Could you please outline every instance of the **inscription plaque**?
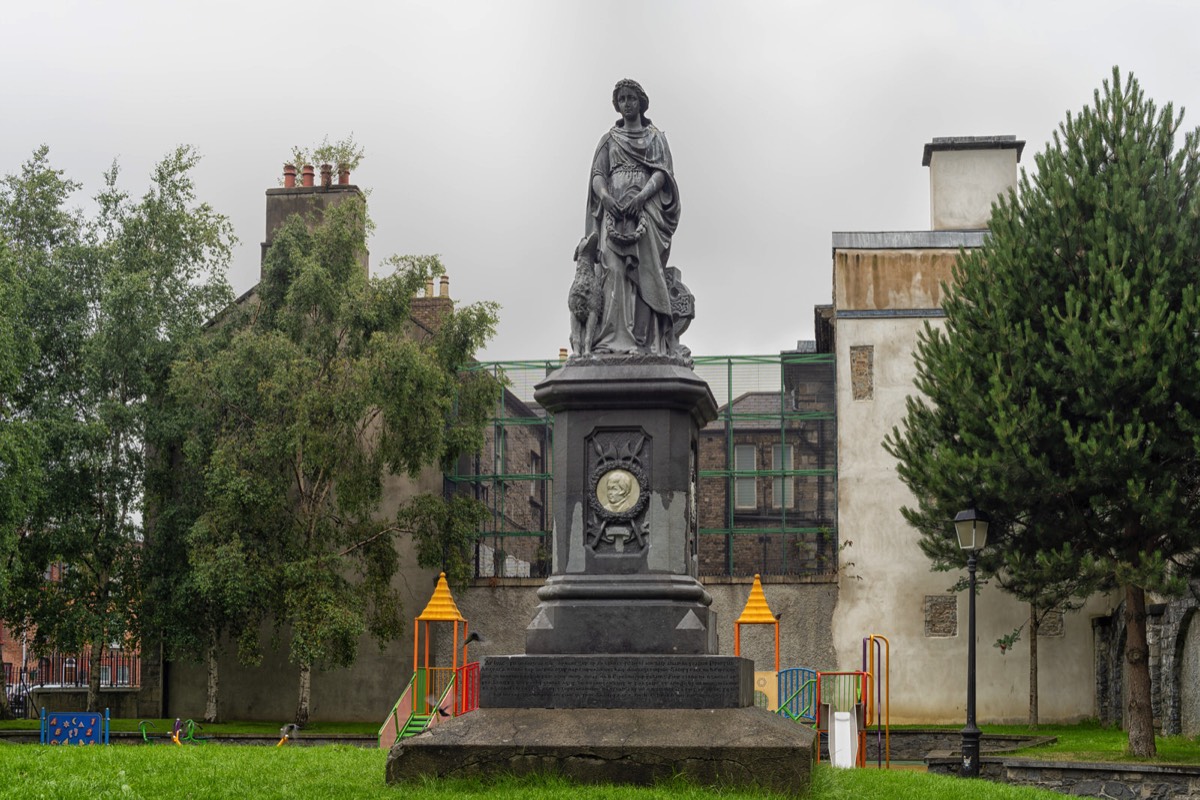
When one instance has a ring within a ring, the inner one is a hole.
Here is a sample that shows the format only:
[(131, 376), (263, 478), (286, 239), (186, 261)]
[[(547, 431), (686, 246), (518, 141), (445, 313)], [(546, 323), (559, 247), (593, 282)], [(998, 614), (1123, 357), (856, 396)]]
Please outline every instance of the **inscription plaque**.
[(745, 659), (729, 656), (617, 655), (556, 655), (534, 656), (490, 656), (481, 675), (481, 708), (739, 708), (750, 704), (753, 694), (753, 664)]

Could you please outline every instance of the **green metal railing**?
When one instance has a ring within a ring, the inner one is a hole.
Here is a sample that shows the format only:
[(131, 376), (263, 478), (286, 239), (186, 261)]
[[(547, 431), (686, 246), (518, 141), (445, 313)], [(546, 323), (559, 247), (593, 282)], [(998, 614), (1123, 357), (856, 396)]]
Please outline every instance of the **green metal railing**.
[[(701, 431), (701, 463), (698, 471), (700, 563), (701, 575), (798, 575), (832, 573), (837, 570), (836, 491), (836, 428), (833, 355), (828, 353), (788, 352), (762, 356), (708, 356), (695, 358), (695, 373), (709, 383), (719, 407), (718, 418)], [(553, 418), (533, 402), (534, 387), (561, 364), (558, 360), (484, 362), (476, 366), (502, 379), (507, 388), (491, 421), (484, 450), (459, 464), (446, 476), (448, 491), (469, 493), (489, 507), (489, 521), (476, 540), (476, 578), (544, 577), (549, 570), (552, 487)], [(734, 501), (739, 480), (753, 480), (755, 501), (750, 508), (738, 508)], [(735, 469), (735, 447), (750, 443), (756, 447), (754, 469)], [(775, 446), (791, 446), (791, 466), (774, 464)], [(791, 481), (789, 490), (777, 481)]]

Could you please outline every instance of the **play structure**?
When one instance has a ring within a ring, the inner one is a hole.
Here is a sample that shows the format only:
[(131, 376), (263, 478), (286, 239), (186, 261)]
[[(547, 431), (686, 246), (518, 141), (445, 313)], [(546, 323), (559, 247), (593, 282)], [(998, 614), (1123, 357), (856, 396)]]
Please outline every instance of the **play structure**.
[(760, 576), (756, 574), (743, 612), (735, 622), (734, 655), (741, 655), (741, 626), (754, 624), (774, 626), (774, 672), (755, 671), (755, 701), (757, 705), (801, 724), (811, 725), (828, 743), (828, 758), (835, 767), (866, 767), (868, 736), (875, 735), (878, 767), (890, 766), (890, 645), (886, 637), (874, 633), (862, 639), (862, 666), (858, 671), (821, 671), (806, 667), (780, 668), (780, 632), (778, 618), (771, 610), (762, 587)]
[[(413, 656), (414, 672), (405, 691), (397, 701), (378, 732), (379, 747), (387, 750), (400, 740), (419, 733), (445, 719), (470, 712), (478, 707), (479, 685), (479, 663), (468, 661), (468, 645), (479, 638), (468, 635), (468, 622), (461, 614), (449, 589), (445, 574), (441, 572), (428, 605), (414, 621), (413, 638)], [(436, 666), (431, 661), (431, 623), (450, 623), (452, 632), (451, 665)], [(458, 658), (461, 647), (461, 666)]]
[(193, 744), (201, 744), (206, 740), (196, 737), (196, 731), (202, 727), (190, 719), (185, 721), (176, 717), (171, 732), (160, 737), (153, 735), (147, 732), (154, 729), (154, 723), (146, 720), (139, 722), (139, 729), (144, 743), (150, 744), (159, 740), (179, 746), (186, 742)]
[(39, 742), (44, 745), (68, 745), (109, 744), (109, 710), (105, 709), (103, 715), (96, 712), (49, 712), (43, 707), (40, 714), (40, 731)]

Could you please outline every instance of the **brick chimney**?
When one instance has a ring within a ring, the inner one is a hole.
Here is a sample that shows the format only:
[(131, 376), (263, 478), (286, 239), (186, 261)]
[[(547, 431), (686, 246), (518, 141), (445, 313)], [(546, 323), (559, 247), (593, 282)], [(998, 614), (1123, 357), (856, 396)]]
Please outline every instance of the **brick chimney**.
[(931, 230), (970, 230), (985, 229), (990, 218), (992, 202), (1017, 184), (1017, 167), (1025, 142), (1011, 135), (1001, 136), (975, 136), (935, 138), (924, 146), (922, 165), (930, 167)]
[(419, 294), (412, 299), (410, 307), (410, 316), (430, 333), (435, 332), (440, 328), (444, 318), (453, 308), (453, 302), (449, 292), (449, 276), (441, 275), (439, 283), (439, 291), (435, 294), (435, 284), (432, 278), (427, 282), (424, 295)]
[[(262, 277), (261, 265), (277, 231), (291, 214), (300, 214), (307, 219), (310, 229), (322, 219), (325, 209), (352, 196), (364, 196), (359, 188), (349, 183), (349, 173), (345, 172), (347, 184), (333, 183), (329, 165), (321, 165), (321, 185), (313, 185), (314, 169), (312, 165), (301, 165), (301, 185), (296, 185), (297, 165), (285, 164), (284, 169), (284, 185), (280, 188), (274, 188), (266, 190), (266, 228), (265, 239), (262, 243), (260, 259), (260, 281)], [(364, 272), (369, 272), (369, 253), (364, 252), (361, 259)]]

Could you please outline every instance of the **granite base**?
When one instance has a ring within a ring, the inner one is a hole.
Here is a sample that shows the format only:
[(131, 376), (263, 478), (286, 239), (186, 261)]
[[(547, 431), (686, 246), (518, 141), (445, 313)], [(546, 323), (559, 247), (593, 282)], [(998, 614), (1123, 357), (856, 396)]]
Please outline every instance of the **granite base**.
[(762, 789), (796, 795), (808, 792), (815, 756), (815, 735), (811, 729), (755, 707), (736, 709), (483, 709), (444, 722), (393, 747), (387, 759), (386, 780), (391, 784), (428, 778), (517, 776), (539, 773), (557, 774), (579, 783), (652, 785), (681, 779), (705, 786)]
[(511, 655), (487, 657), (480, 669), (480, 706), (486, 708), (730, 709), (753, 706), (754, 665), (752, 660), (735, 656), (630, 654), (626, 655)]

